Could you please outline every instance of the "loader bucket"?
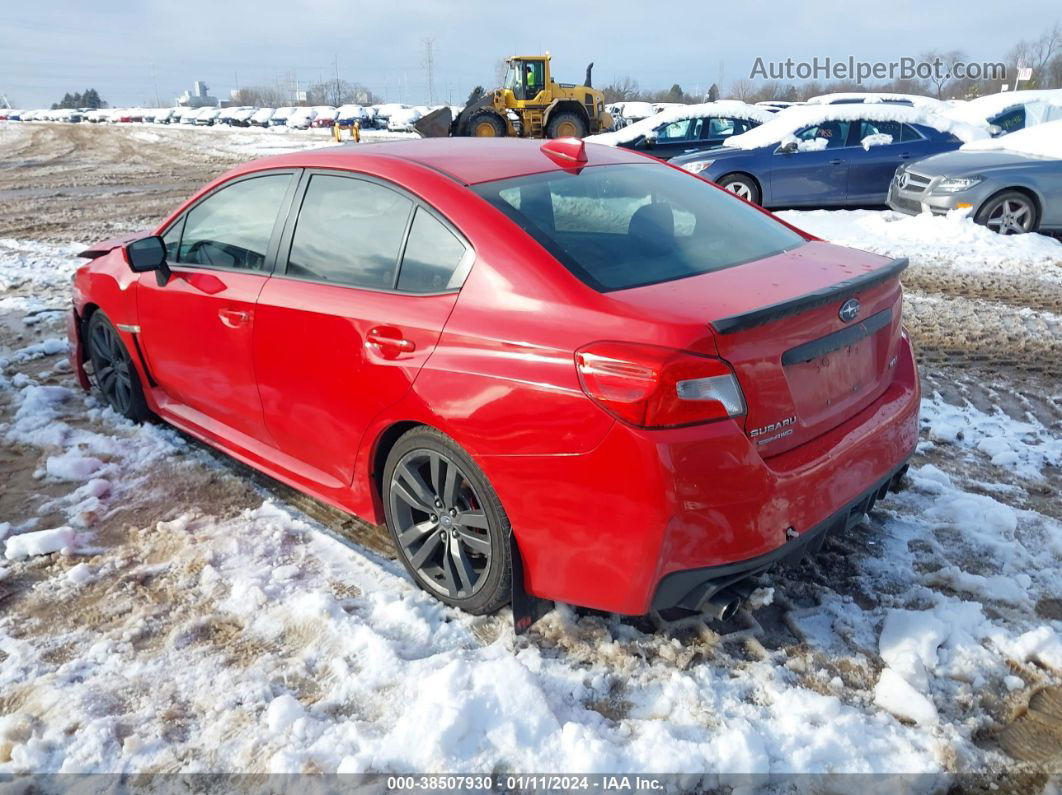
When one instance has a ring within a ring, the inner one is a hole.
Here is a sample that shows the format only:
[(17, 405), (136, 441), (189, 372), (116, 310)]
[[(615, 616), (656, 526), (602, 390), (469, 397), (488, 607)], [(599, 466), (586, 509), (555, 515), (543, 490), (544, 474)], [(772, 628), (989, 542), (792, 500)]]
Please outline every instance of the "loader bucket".
[(447, 107), (443, 107), (429, 113), (414, 123), (414, 129), (422, 138), (449, 137), (453, 117), (451, 110)]

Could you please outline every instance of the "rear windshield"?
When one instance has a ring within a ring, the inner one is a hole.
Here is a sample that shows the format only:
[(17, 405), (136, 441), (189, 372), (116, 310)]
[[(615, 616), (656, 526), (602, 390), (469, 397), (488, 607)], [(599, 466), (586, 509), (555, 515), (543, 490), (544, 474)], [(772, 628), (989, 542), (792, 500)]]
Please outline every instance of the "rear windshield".
[(804, 244), (804, 238), (762, 212), (684, 172), (651, 163), (588, 167), (576, 172), (558, 171), (478, 184), (471, 188), (517, 223), (581, 280), (599, 291), (613, 291), (674, 280), (718, 270), (776, 254)]

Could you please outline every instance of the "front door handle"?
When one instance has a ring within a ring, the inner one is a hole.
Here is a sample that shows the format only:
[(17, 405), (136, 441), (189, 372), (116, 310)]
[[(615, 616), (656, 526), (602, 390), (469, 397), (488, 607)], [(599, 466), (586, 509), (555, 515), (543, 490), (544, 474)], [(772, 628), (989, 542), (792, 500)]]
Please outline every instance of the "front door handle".
[(899, 159), (903, 160), (910, 159), (911, 156), (909, 152), (904, 152), (899, 154)]
[(219, 310), (218, 314), (221, 321), (225, 326), (235, 329), (247, 323), (251, 318), (251, 311), (226, 308)]
[(835, 166), (841, 165), (844, 161), (840, 159), (833, 159), (827, 162), (829, 163), (827, 164)]
[(399, 329), (391, 327), (376, 327), (368, 331), (366, 338), (366, 342), (379, 348), (386, 354), (410, 353), (416, 350), (416, 344), (411, 340), (402, 337)]

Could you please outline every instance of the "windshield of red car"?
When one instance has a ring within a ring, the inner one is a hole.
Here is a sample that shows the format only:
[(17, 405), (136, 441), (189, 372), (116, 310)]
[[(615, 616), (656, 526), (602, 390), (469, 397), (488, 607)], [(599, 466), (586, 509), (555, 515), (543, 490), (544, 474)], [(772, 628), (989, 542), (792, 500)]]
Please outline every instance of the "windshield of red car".
[(679, 279), (726, 268), (787, 251), (805, 243), (805, 239), (785, 225), (731, 195), (679, 170), (648, 163), (588, 167), (576, 172), (556, 171), (478, 184), (471, 188), (525, 230), (576, 276), (598, 291), (613, 291)]

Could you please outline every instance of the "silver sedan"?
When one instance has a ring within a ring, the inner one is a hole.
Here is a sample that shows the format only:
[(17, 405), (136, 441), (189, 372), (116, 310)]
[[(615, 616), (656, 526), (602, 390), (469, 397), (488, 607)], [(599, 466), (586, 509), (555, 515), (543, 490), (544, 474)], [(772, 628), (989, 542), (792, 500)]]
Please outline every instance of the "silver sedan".
[(910, 214), (925, 212), (942, 215), (954, 210), (967, 209), (976, 221), (1003, 235), (1039, 231), (1062, 231), (1062, 160), (1000, 149), (988, 151), (954, 151), (933, 156), (899, 168), (891, 181), (887, 202), (893, 210)]

